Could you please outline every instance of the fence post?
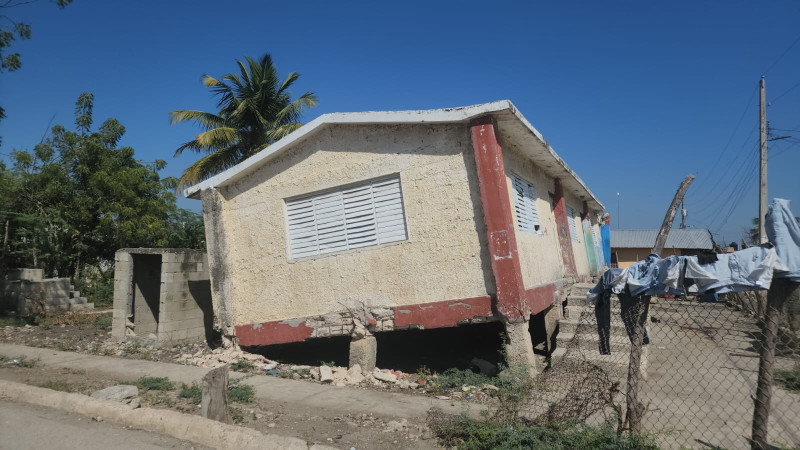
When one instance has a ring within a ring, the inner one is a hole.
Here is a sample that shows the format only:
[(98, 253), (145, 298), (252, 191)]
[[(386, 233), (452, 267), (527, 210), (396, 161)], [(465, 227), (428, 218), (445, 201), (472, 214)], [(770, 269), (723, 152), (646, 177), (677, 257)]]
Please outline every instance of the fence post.
[(632, 434), (639, 434), (641, 431), (641, 421), (645, 408), (638, 398), (639, 384), (641, 373), (641, 356), (646, 319), (647, 312), (649, 308), (650, 296), (642, 296), (635, 299), (635, 306), (630, 311), (631, 317), (627, 320), (635, 320), (635, 325), (632, 338), (629, 362), (626, 395), (626, 402), (627, 406), (626, 419), (629, 429)]
[(762, 348), (760, 357), (757, 388), (756, 392), (753, 419), (751, 448), (761, 450), (768, 449), (768, 428), (772, 390), (777, 337), (780, 317), (784, 302), (792, 293), (800, 287), (800, 283), (794, 283), (784, 278), (774, 278), (767, 295), (766, 309), (764, 315)]
[(201, 413), (202, 417), (225, 423), (231, 423), (228, 405), (227, 394), (229, 365), (226, 365), (209, 371), (202, 379), (202, 390)]

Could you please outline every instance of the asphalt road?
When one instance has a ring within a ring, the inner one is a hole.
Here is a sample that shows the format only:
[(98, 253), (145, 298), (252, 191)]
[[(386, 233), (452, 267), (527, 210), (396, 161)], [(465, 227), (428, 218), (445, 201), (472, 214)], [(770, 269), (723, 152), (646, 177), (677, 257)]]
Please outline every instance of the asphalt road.
[(38, 406), (0, 400), (0, 449), (141, 449), (203, 449), (207, 447), (159, 434), (136, 429), (130, 429), (106, 421), (98, 422), (84, 416)]

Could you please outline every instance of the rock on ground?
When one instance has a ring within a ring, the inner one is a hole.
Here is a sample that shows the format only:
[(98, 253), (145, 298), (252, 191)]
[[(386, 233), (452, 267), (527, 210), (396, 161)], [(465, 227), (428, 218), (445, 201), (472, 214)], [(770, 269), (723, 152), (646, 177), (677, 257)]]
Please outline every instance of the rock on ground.
[(113, 401), (129, 405), (133, 409), (140, 407), (140, 401), (138, 397), (138, 387), (131, 385), (117, 385), (96, 391), (90, 395), (92, 397), (98, 399)]

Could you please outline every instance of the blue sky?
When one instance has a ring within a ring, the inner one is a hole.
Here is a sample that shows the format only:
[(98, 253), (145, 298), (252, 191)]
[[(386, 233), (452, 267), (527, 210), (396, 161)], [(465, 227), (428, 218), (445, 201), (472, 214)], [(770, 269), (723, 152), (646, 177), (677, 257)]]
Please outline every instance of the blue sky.
[[(721, 242), (737, 239), (758, 210), (755, 161), (757, 146), (757, 81), (766, 70), (768, 115), (775, 136), (799, 135), (800, 125), (800, 85), (800, 53), (800, 42), (784, 54), (800, 35), (800, 1), (593, 2), (403, 2), (125, 1), (77, 0), (64, 11), (45, 1), (14, 9), (14, 17), (32, 24), (33, 39), (15, 44), (24, 61), (19, 72), (0, 74), (0, 100), (9, 117), (0, 123), (1, 153), (34, 147), (54, 114), (56, 123), (72, 124), (74, 101), (82, 91), (95, 93), (95, 124), (114, 116), (128, 129), (122, 144), (132, 146), (141, 160), (165, 159), (169, 163), (163, 175), (178, 175), (195, 156), (172, 157), (175, 148), (198, 132), (190, 125), (169, 126), (168, 113), (174, 109), (214, 109), (215, 102), (199, 81), (203, 72), (218, 76), (235, 70), (234, 59), (271, 53), (281, 73), (301, 72), (294, 94), (310, 90), (319, 94), (319, 106), (306, 114), (304, 122), (326, 112), (454, 107), (510, 98), (597, 195), (621, 228), (657, 228), (679, 182), (689, 172), (698, 176), (686, 199), (689, 226), (712, 228)], [(770, 143), (769, 196), (793, 199), (795, 212), (800, 215), (800, 145), (786, 140)], [(180, 205), (198, 210), (200, 202), (182, 199)]]

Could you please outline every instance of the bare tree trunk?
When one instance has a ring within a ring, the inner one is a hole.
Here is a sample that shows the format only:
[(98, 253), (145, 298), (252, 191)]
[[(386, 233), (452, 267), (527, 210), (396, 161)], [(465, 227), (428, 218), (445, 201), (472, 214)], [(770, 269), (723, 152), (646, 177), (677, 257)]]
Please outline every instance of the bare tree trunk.
[(751, 448), (760, 450), (768, 448), (768, 428), (772, 390), (776, 345), (779, 321), (785, 300), (800, 288), (800, 283), (794, 283), (784, 278), (774, 278), (767, 295), (766, 311), (764, 317), (762, 348), (759, 365), (758, 382), (756, 393), (753, 420)]
[(639, 383), (641, 376), (641, 358), (646, 320), (646, 316), (649, 309), (650, 296), (643, 296), (636, 299), (636, 306), (631, 309), (630, 313), (633, 317), (627, 318), (635, 323), (635, 327), (632, 339), (629, 363), (626, 396), (627, 409), (626, 418), (631, 433), (638, 434), (641, 432), (641, 421), (644, 414), (645, 407), (638, 398)]
[(9, 234), (9, 225), (10, 221), (8, 218), (5, 222), (5, 226), (3, 243), (2, 252), (2, 259), (0, 259), (0, 273), (6, 269), (7, 263), (8, 246)]
[(34, 233), (32, 240), (32, 248), (33, 264), (33, 268), (38, 268), (38, 264), (36, 248), (36, 237)]
[(660, 254), (663, 249), (669, 233), (671, 226), (681, 202), (682, 202), (686, 192), (694, 179), (694, 175), (689, 174), (681, 183), (675, 195), (662, 223), (660, 230), (657, 236), (656, 241), (651, 253)]

